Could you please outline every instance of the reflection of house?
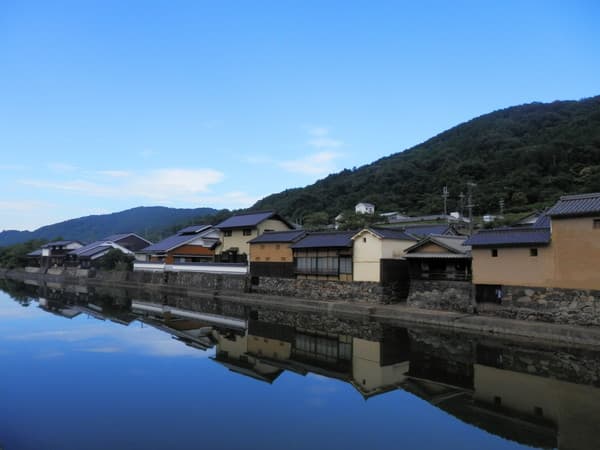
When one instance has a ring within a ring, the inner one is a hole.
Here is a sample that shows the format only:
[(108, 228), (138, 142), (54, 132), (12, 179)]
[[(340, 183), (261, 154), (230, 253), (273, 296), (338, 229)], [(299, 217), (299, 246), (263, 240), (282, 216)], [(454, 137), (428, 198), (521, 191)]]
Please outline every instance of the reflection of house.
[(63, 266), (69, 252), (81, 248), (83, 245), (80, 241), (66, 240), (56, 241), (45, 244), (39, 249), (27, 255), (30, 265), (46, 268), (57, 266)]
[(545, 215), (539, 218), (533, 226), (525, 227), (483, 230), (471, 237), (467, 243), (473, 247), (473, 280), (477, 285), (494, 287), (503, 285), (581, 289), (600, 289), (600, 279), (597, 266), (600, 259), (600, 193), (562, 197)]
[[(403, 257), (406, 249), (412, 246), (418, 240), (413, 236), (403, 231), (385, 228), (367, 228), (358, 232), (352, 237), (353, 245), (353, 281), (368, 281), (379, 282), (383, 280), (386, 269), (384, 264), (390, 260), (395, 260), (396, 264), (402, 262), (398, 259)], [(400, 272), (401, 267), (394, 267), (393, 270)]]
[(348, 231), (346, 232), (327, 232), (311, 233), (291, 246), (293, 253), (297, 278), (326, 279), (348, 281), (352, 281), (352, 250), (353, 244), (352, 237), (356, 232)]
[(221, 244), (216, 251), (220, 256), (221, 261), (226, 262), (246, 262), (250, 249), (248, 242), (268, 231), (283, 231), (290, 230), (294, 228), (289, 222), (279, 215), (272, 211), (255, 212), (233, 216), (221, 222), (216, 226), (220, 231)]
[(305, 236), (306, 232), (302, 230), (289, 230), (291, 231), (271, 232), (267, 232), (249, 241), (250, 253), (250, 272), (252, 276), (280, 277), (291, 278), (295, 277), (293, 254), (292, 250), (290, 246)]
[(463, 245), (467, 237), (460, 236), (444, 235), (430, 235), (406, 250), (405, 258), (409, 261), (409, 266), (411, 279), (426, 280), (458, 280), (463, 281), (471, 279), (471, 251), (470, 247)]
[(213, 261), (215, 252), (215, 248), (219, 242), (219, 231), (210, 225), (199, 225), (186, 227), (175, 234), (159, 242), (144, 248), (137, 253), (137, 258), (149, 262), (157, 262), (169, 264), (180, 263), (189, 263)]

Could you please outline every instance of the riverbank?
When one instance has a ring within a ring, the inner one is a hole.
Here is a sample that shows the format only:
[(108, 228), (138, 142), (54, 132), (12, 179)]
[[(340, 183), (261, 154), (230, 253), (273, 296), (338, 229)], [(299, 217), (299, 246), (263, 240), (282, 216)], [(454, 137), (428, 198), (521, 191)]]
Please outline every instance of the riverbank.
[(518, 320), (474, 314), (415, 308), (402, 303), (394, 304), (377, 304), (352, 300), (326, 301), (307, 298), (258, 294), (229, 290), (224, 286), (211, 285), (203, 288), (198, 286), (132, 282), (126, 280), (122, 273), (105, 272), (90, 278), (79, 276), (67, 276), (55, 274), (33, 274), (20, 270), (0, 270), (0, 277), (41, 285), (50, 283), (54, 289), (64, 285), (88, 286), (98, 288), (135, 290), (143, 296), (144, 292), (182, 295), (191, 298), (208, 298), (254, 306), (262, 306), (276, 309), (312, 312), (329, 315), (368, 319), (408, 326), (413, 325), (448, 329), (456, 331), (534, 339), (563, 344), (582, 345), (600, 347), (600, 328)]

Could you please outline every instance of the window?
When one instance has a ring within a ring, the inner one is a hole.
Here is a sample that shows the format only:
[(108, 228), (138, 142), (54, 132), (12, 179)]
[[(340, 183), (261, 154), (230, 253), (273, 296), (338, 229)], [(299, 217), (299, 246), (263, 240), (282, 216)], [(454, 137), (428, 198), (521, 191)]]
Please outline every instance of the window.
[(224, 230), (223, 232), (225, 237), (231, 237), (232, 235), (232, 230)]
[(539, 256), (538, 255), (538, 249), (536, 248), (530, 248), (530, 256), (535, 257)]
[(494, 257), (498, 257), (498, 249), (491, 249), (491, 256)]
[(367, 238), (365, 237), (363, 237), (363, 243), (366, 243), (367, 242)]
[(250, 236), (252, 234), (252, 230), (250, 229), (243, 229), (243, 236)]
[(593, 228), (596, 229), (600, 229), (600, 219), (594, 219), (593, 222)]
[(339, 270), (341, 274), (352, 274), (352, 257), (340, 257), (339, 262)]
[(280, 250), (280, 244), (276, 244), (275, 248), (277, 249), (275, 250)]

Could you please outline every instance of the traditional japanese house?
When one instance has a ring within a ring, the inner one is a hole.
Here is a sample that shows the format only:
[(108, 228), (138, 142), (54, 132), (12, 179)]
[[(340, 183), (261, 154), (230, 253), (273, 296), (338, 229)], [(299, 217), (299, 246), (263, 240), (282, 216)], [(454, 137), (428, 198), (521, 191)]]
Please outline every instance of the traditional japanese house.
[(467, 238), (463, 236), (441, 235), (429, 235), (412, 246), (407, 249), (405, 257), (409, 262), (410, 275), (411, 279), (423, 280), (446, 280), (467, 281), (471, 280), (471, 247), (464, 245)]
[(376, 228), (372, 227), (361, 230), (352, 237), (353, 245), (353, 281), (362, 281), (384, 282), (392, 279), (399, 279), (400, 274), (407, 274), (406, 262), (403, 258), (406, 250), (417, 242), (418, 238), (404, 231), (387, 228)]
[(118, 233), (105, 237), (102, 241), (109, 241), (114, 243), (132, 252), (138, 251), (152, 244), (152, 242), (134, 233)]
[(249, 241), (250, 255), (250, 274), (253, 276), (295, 278), (295, 269), (294, 265), (293, 252), (290, 246), (303, 238), (307, 233), (303, 230), (292, 230), (288, 231), (279, 231), (267, 232)]
[(180, 263), (210, 262), (214, 260), (215, 249), (219, 243), (219, 230), (210, 225), (198, 225), (186, 227), (175, 234), (157, 243), (151, 245), (137, 252), (136, 256), (138, 260), (150, 262), (156, 262), (169, 264)]
[(254, 212), (232, 216), (216, 225), (216, 228), (220, 230), (220, 238), (221, 242), (217, 249), (220, 261), (225, 262), (247, 262), (250, 249), (249, 241), (259, 236), (268, 231), (284, 231), (294, 229), (293, 225), (273, 211), (266, 211), (262, 212)]
[(39, 249), (27, 255), (28, 261), (30, 265), (46, 269), (52, 267), (62, 267), (68, 258), (68, 254), (72, 251), (82, 247), (83, 245), (81, 242), (72, 240), (63, 240), (50, 242), (44, 245)]
[(353, 264), (352, 260), (353, 248), (352, 237), (357, 233), (353, 231), (341, 231), (337, 232), (318, 232), (309, 234), (291, 246), (293, 253), (297, 278), (349, 281), (353, 281)]
[(472, 236), (467, 242), (473, 249), (473, 281), (477, 287), (481, 297), (502, 289), (502, 286), (517, 286), (593, 290), (600, 290), (600, 277), (598, 273), (598, 263), (600, 259), (600, 193), (564, 196), (531, 226), (525, 227), (483, 230)]
[(67, 264), (73, 266), (77, 266), (84, 269), (94, 266), (94, 262), (98, 261), (105, 256), (112, 250), (116, 250), (124, 254), (133, 257), (134, 253), (130, 250), (116, 243), (109, 240), (101, 240), (86, 245), (68, 253)]

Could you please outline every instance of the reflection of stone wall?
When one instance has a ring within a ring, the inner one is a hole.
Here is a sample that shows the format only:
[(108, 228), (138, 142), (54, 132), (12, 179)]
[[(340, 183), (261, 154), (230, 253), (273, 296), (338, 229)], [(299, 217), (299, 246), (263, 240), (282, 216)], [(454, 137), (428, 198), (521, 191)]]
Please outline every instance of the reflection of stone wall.
[(347, 335), (368, 340), (380, 340), (383, 336), (384, 327), (381, 323), (367, 320), (359, 320), (336, 317), (321, 313), (293, 312), (259, 307), (254, 309), (256, 310), (260, 321), (288, 326), (298, 330), (320, 332), (335, 335)]
[(472, 292), (473, 286), (470, 282), (435, 280), (411, 280), (410, 292), (407, 301), (408, 306), (420, 308), (467, 312), (473, 312)]
[(359, 301), (373, 303), (393, 303), (399, 301), (398, 291), (390, 286), (383, 286), (375, 282), (345, 282), (310, 279), (290, 279), (282, 278), (260, 277), (257, 284), (252, 285), (252, 292), (267, 295), (276, 295), (330, 301)]
[(514, 319), (550, 322), (578, 325), (600, 325), (600, 291), (589, 291), (554, 288), (540, 288), (509, 286), (503, 286), (503, 298), (500, 305), (482, 305), (480, 312), (487, 315), (491, 315)]

